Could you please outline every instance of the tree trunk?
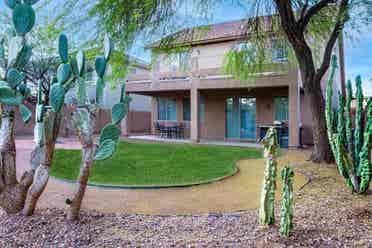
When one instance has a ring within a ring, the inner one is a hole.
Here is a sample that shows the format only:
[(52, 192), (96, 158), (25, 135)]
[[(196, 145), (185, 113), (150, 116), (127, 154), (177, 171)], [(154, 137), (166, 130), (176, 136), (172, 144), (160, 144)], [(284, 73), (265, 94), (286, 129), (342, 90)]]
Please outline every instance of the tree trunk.
[(94, 150), (94, 146), (95, 145), (91, 144), (90, 145), (83, 148), (82, 161), (80, 168), (80, 173), (79, 178), (77, 184), (77, 189), (72, 200), (70, 204), (70, 208), (68, 212), (68, 219), (72, 221), (77, 220), (78, 220), (82, 202), (84, 197), (89, 177), (90, 173), (91, 166), (93, 165)]
[(37, 168), (35, 173), (33, 182), (27, 193), (25, 204), (23, 210), (23, 215), (29, 216), (33, 214), (36, 207), (37, 202), (44, 190), (48, 182), (49, 176), (49, 169), (51, 165), (53, 159), (55, 147), (55, 143), (57, 138), (60, 126), (61, 120), (61, 113), (48, 112), (48, 114), (45, 118), (44, 127), (45, 140), (44, 149), (40, 163), (39, 167)]
[(311, 85), (311, 87), (305, 87), (305, 94), (309, 97), (313, 123), (313, 135), (314, 147), (313, 152), (311, 156), (311, 161), (318, 163), (325, 161), (325, 162), (329, 163), (333, 162), (333, 157), (327, 136), (327, 131), (325, 115), (325, 102), (321, 87), (320, 81), (318, 82), (309, 82), (304, 85)]

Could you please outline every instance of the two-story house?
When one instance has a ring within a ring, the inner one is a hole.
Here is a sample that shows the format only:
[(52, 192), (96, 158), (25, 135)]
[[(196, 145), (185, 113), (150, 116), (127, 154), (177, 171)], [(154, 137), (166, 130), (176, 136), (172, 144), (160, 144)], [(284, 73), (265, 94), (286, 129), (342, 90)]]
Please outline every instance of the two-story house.
[[(197, 143), (200, 139), (234, 141), (257, 141), (265, 128), (280, 123), (284, 128), (283, 143), (295, 148), (302, 144), (312, 144), (312, 120), (307, 98), (303, 93), (300, 75), (298, 67), (289, 63), (286, 56), (285, 48), (277, 44), (278, 38), (272, 37), (268, 44), (272, 46), (272, 61), (280, 66), (281, 70), (264, 72), (247, 81), (236, 80), (232, 75), (225, 75), (223, 68), (226, 55), (231, 49), (235, 49), (246, 36), (246, 20), (222, 23), (208, 26), (204, 34), (192, 38), (187, 44), (189, 48), (187, 52), (175, 53), (173, 57), (165, 53), (159, 55), (153, 65), (151, 73), (128, 77), (127, 86), (127, 92), (133, 94), (140, 94), (152, 97), (152, 129), (155, 133), (155, 123), (182, 123), (186, 128), (186, 137)], [(156, 50), (159, 43), (154, 43), (149, 47)], [(175, 41), (176, 46), (182, 46), (182, 43)]]

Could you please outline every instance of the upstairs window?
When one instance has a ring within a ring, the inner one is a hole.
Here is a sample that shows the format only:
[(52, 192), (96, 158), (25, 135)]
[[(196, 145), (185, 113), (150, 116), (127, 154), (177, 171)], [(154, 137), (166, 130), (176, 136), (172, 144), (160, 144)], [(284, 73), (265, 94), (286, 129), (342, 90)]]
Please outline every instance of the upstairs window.
[(287, 61), (288, 57), (288, 48), (286, 42), (283, 40), (278, 39), (274, 39), (272, 42), (272, 61), (275, 62), (283, 62)]
[(159, 97), (158, 100), (158, 120), (166, 120), (175, 121), (176, 119), (176, 101), (172, 99), (162, 98)]
[(188, 51), (183, 51), (185, 52), (181, 52), (170, 54), (167, 58), (168, 63), (170, 67), (170, 70), (174, 72), (177, 71), (185, 71), (189, 70), (190, 66), (190, 52)]

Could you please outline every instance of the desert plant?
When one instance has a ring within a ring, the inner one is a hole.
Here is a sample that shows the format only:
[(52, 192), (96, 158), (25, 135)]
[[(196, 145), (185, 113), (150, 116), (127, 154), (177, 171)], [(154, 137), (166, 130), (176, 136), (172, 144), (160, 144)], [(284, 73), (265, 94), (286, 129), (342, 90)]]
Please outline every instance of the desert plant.
[(261, 193), (259, 214), (260, 224), (263, 225), (270, 225), (274, 224), (275, 220), (274, 209), (275, 196), (276, 184), (277, 166), (277, 162), (276, 158), (278, 155), (279, 146), (277, 137), (277, 133), (274, 128), (270, 128), (263, 139), (262, 142), (264, 146), (264, 156), (266, 159), (266, 165), (264, 179)]
[(293, 182), (294, 174), (293, 169), (287, 166), (281, 170), (281, 178), (283, 182), (282, 192), (281, 209), (280, 233), (285, 236), (289, 236), (291, 232), (293, 229), (293, 222), (292, 224), (293, 216), (293, 208), (292, 204), (293, 194)]
[(105, 54), (96, 58), (95, 67), (98, 78), (96, 85), (96, 104), (91, 104), (86, 96), (86, 87), (84, 78), (85, 70), (85, 58), (83, 50), (79, 52), (76, 59), (77, 63), (77, 73), (79, 78), (79, 82), (77, 95), (78, 101), (78, 105), (77, 109), (73, 115), (73, 126), (76, 128), (79, 139), (82, 145), (82, 162), (80, 166), (80, 174), (77, 183), (77, 188), (72, 200), (68, 199), (65, 202), (70, 206), (68, 216), (69, 220), (78, 220), (82, 201), (84, 196), (91, 169), (95, 161), (105, 160), (111, 157), (115, 150), (121, 131), (118, 126), (127, 115), (130, 98), (125, 95), (125, 86), (123, 83), (121, 93), (120, 102), (113, 106), (112, 111), (112, 122), (106, 125), (101, 131), (97, 143), (94, 142), (94, 131), (96, 128), (96, 119), (102, 99), (105, 83), (104, 78), (108, 61), (109, 61), (113, 46), (110, 39), (106, 36), (104, 45)]
[(370, 152), (372, 145), (372, 99), (369, 98), (365, 108), (363, 108), (363, 102), (364, 100), (362, 88), (362, 81), (360, 75), (356, 79), (356, 104), (354, 124), (354, 132), (352, 128), (353, 123), (351, 114), (352, 92), (351, 81), (347, 82), (346, 106), (341, 95), (339, 98), (340, 101), (337, 113), (338, 126), (333, 125), (336, 117), (332, 104), (334, 75), (337, 68), (337, 58), (333, 55), (332, 62), (332, 68), (327, 87), (326, 108), (326, 116), (328, 137), (330, 142), (331, 148), (334, 155), (339, 173), (344, 177), (348, 186), (356, 193), (365, 193), (369, 187), (371, 181), (372, 165), (370, 159)]
[(64, 80), (55, 85), (50, 105), (46, 102), (41, 92), (41, 85), (39, 82), (38, 93), (38, 100), (36, 109), (35, 142), (35, 147), (31, 155), (31, 168), (24, 174), (19, 183), (16, 178), (16, 155), (14, 131), (15, 127), (14, 118), (17, 108), (26, 124), (31, 119), (32, 113), (23, 103), (30, 94), (30, 90), (25, 83), (25, 75), (23, 71), (25, 66), (29, 61), (32, 55), (32, 48), (26, 41), (26, 36), (32, 29), (35, 23), (35, 12), (31, 5), (38, 1), (22, 1), (8, 0), (4, 2), (12, 11), (12, 17), (13, 23), (16, 33), (9, 41), (7, 54), (5, 53), (4, 40), (1, 43), (0, 51), (1, 59), (1, 69), (0, 96), (1, 116), (0, 139), (1, 155), (0, 186), (0, 205), (7, 213), (15, 213), (23, 210), (24, 215), (29, 215), (33, 213), (38, 199), (43, 191), (48, 180), (49, 169), (53, 155), (55, 141), (57, 137), (61, 118), (60, 109), (63, 103), (64, 95), (72, 82), (65, 73), (58, 73), (64, 76)]

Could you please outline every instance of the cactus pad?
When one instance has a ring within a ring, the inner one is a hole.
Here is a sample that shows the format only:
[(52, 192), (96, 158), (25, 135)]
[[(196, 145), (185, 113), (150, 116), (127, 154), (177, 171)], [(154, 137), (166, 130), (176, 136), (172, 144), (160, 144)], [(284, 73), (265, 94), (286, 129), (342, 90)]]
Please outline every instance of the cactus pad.
[(85, 69), (85, 54), (83, 50), (80, 50), (77, 55), (76, 60), (77, 60), (77, 64), (79, 75), (79, 76), (83, 76)]
[(65, 93), (64, 87), (60, 84), (54, 84), (51, 86), (50, 93), (50, 103), (53, 112), (59, 112), (63, 106)]
[(106, 70), (107, 61), (106, 60), (104, 57), (100, 56), (101, 57), (97, 57), (95, 61), (95, 69), (97, 73), (98, 76), (102, 78), (104, 77)]
[(32, 113), (25, 105), (21, 104), (19, 107), (19, 109), (22, 119), (25, 122), (23, 123), (27, 123), (31, 120), (32, 116)]
[(11, 88), (7, 86), (2, 83), (0, 86), (0, 103), (7, 104), (5, 105), (17, 106), (21, 104), (23, 99), (22, 98), (22, 97), (16, 95), (12, 89), (13, 88)]
[(21, 1), (19, 0), (6, 0), (4, 1), (7, 6), (11, 9), (14, 9), (15, 8), (17, 4), (21, 4)]
[(68, 64), (62, 64), (58, 67), (57, 74), (58, 83), (62, 84), (67, 83), (65, 82), (69, 79), (71, 72), (71, 66)]
[(23, 36), (29, 32), (30, 32), (33, 27), (35, 23), (35, 13), (33, 9), (30, 5), (26, 4), (18, 4), (14, 7), (13, 12), (13, 23), (16, 30), (17, 34)]
[(61, 59), (63, 63), (67, 63), (68, 61), (68, 39), (66, 35), (65, 34), (61, 34), (59, 37), (58, 48), (59, 54)]
[(15, 69), (12, 68), (8, 70), (7, 77), (7, 81), (10, 87), (15, 88), (24, 80), (25, 76), (24, 74)]
[(127, 105), (124, 103), (118, 103), (114, 105), (112, 109), (112, 123), (116, 125), (120, 123), (126, 116), (128, 112)]
[(17, 63), (17, 59), (19, 55), (22, 51), (24, 45), (24, 41), (23, 37), (17, 36), (13, 37), (12, 37), (9, 43), (9, 47), (8, 62), (8, 67), (10, 67), (16, 64)]
[(117, 142), (120, 136), (120, 129), (116, 126), (118, 125), (111, 124), (107, 124), (102, 130), (100, 134), (99, 140), (99, 144), (101, 144), (106, 140), (112, 140), (116, 142)]
[(36, 4), (39, 0), (23, 0), (25, 4), (32, 5)]
[(109, 140), (106, 140), (102, 143), (100, 145), (98, 149), (94, 158), (94, 160), (96, 160), (98, 161), (107, 159), (111, 157), (115, 151), (116, 146), (116, 142), (112, 140), (108, 139)]
[(101, 104), (103, 100), (103, 95), (105, 84), (104, 80), (102, 79), (104, 78), (98, 78), (97, 82), (96, 83), (96, 102), (97, 104)]
[(107, 36), (105, 36), (104, 45), (104, 56), (107, 62), (110, 58), (113, 50), (113, 43), (111, 39)]

